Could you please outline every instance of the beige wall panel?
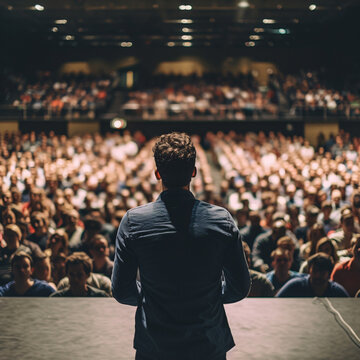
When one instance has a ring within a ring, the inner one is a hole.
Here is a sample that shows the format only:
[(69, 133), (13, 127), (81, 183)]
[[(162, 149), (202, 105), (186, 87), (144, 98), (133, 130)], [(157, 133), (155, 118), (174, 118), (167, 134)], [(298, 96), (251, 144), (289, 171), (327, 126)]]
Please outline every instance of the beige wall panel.
[(339, 124), (337, 123), (307, 123), (306, 122), (304, 131), (305, 137), (310, 143), (313, 147), (318, 145), (318, 143), (317, 139), (320, 132), (321, 132), (325, 135), (325, 139), (329, 138), (330, 134), (334, 134), (334, 135), (338, 134), (339, 130)]
[(1, 121), (0, 124), (0, 133), (2, 133), (2, 134), (6, 132), (10, 133), (14, 132), (18, 132), (19, 130), (18, 122), (16, 121)]
[(97, 122), (69, 122), (68, 125), (68, 134), (69, 136), (82, 135), (88, 133), (92, 134), (100, 131), (100, 124)]

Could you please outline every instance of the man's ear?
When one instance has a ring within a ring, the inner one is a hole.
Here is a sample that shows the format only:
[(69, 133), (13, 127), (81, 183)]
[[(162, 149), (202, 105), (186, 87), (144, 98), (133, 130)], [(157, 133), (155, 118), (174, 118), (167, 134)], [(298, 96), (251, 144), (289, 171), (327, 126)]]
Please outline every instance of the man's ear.
[(157, 180), (161, 180), (161, 177), (159, 172), (156, 168), (155, 172), (155, 176)]
[(195, 166), (192, 174), (192, 177), (195, 177), (197, 173), (197, 169)]

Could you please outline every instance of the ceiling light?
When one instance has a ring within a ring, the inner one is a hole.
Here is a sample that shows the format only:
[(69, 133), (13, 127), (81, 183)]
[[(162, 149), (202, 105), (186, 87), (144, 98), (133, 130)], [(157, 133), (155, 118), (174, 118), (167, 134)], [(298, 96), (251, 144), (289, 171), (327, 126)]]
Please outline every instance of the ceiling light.
[(44, 6), (40, 5), (41, 4), (36, 4), (34, 7), (35, 10), (39, 11), (43, 11), (45, 9)]
[(175, 45), (175, 43), (173, 42), (168, 42), (167, 45), (169, 47), (174, 47)]
[(317, 7), (315, 4), (311, 4), (309, 7), (309, 9), (310, 11), (314, 11)]
[(181, 19), (181, 23), (184, 24), (189, 24), (193, 23), (193, 20), (189, 19)]
[(250, 6), (249, 2), (245, 0), (241, 1), (238, 3), (238, 5), (241, 9), (242, 8), (246, 8)]
[(249, 38), (251, 40), (259, 40), (262, 38), (258, 35), (250, 35)]
[(251, 41), (249, 42), (245, 42), (245, 46), (250, 47), (254, 47), (255, 46), (255, 42)]
[(190, 35), (184, 35), (180, 37), (182, 38), (180, 39), (185, 40), (191, 40), (194, 38)]
[(188, 33), (193, 31), (192, 30), (192, 29), (184, 27), (183, 29), (182, 27), (182, 32)]
[(192, 43), (190, 42), (184, 42), (183, 41), (182, 46), (187, 47), (191, 47), (192, 45)]
[(287, 32), (285, 29), (281, 28), (278, 30), (279, 34), (286, 34)]
[(264, 28), (254, 28), (254, 31), (257, 33), (263, 33), (264, 32)]
[(272, 24), (276, 22), (274, 19), (263, 19), (263, 23), (266, 24)]
[(71, 35), (66, 35), (65, 37), (65, 41), (66, 40), (70, 41), (75, 39), (75, 37)]
[(55, 20), (55, 24), (67, 24), (67, 20), (65, 19), (57, 19), (59, 20)]
[(56, 27), (54, 27), (50, 30), (53, 32), (58, 32), (58, 28)]
[(122, 47), (131, 47), (133, 45), (132, 42), (121, 42), (120, 45)]
[(190, 5), (181, 5), (180, 4), (179, 9), (183, 11), (187, 11), (192, 10), (192, 6)]

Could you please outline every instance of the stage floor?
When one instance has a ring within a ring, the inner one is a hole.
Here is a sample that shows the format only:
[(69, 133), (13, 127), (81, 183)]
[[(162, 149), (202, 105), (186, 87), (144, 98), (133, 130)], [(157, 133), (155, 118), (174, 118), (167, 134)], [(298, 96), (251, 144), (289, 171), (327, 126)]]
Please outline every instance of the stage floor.
[[(134, 359), (134, 351), (132, 347), (135, 308), (119, 304), (113, 299), (51, 298), (0, 298), (0, 359), (72, 360), (76, 359), (97, 360), (127, 360)], [(280, 359), (289, 360), (310, 359), (314, 360), (349, 359), (360, 359), (360, 350), (336, 321), (334, 315), (328, 312), (323, 304), (310, 299), (267, 299), (251, 298), (235, 304), (227, 305), (226, 310), (236, 345), (228, 354), (228, 360), (243, 359), (249, 360)], [(333, 299), (329, 300), (360, 338), (360, 299)]]

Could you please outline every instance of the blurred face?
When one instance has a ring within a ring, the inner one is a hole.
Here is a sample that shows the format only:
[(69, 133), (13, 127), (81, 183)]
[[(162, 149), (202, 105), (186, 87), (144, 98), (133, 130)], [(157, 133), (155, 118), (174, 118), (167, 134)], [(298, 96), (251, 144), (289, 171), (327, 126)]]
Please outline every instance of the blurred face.
[(68, 271), (67, 275), (69, 279), (70, 285), (71, 288), (76, 289), (83, 289), (85, 286), (88, 276), (86, 273), (82, 264), (72, 264), (68, 266)]
[(94, 245), (94, 247), (91, 251), (91, 255), (93, 255), (93, 257), (100, 257), (109, 256), (109, 250), (107, 241), (104, 239), (98, 239)]
[(310, 277), (310, 281), (312, 285), (317, 286), (326, 286), (324, 285), (328, 283), (328, 281), (330, 275), (329, 271), (325, 270), (320, 270), (313, 266), (312, 265), (309, 271)]
[(285, 271), (285, 272), (290, 270), (291, 264), (290, 258), (284, 254), (282, 255), (276, 255), (272, 265), (276, 272), (277, 271)]
[(318, 252), (323, 252), (331, 256), (332, 256), (332, 249), (331, 245), (327, 242), (328, 243), (325, 243), (320, 246), (319, 247)]
[(33, 268), (32, 270), (31, 265), (29, 258), (23, 257), (13, 263), (12, 271), (14, 278), (15, 282), (22, 282), (28, 280), (31, 276), (33, 272)]
[(48, 257), (37, 263), (36, 264), (34, 268), (34, 277), (35, 277), (40, 280), (49, 281), (51, 277), (51, 272), (50, 259), (49, 261)]
[(360, 237), (355, 243), (352, 248), (353, 255), (356, 260), (360, 261)]
[(6, 231), (4, 235), (4, 239), (7, 244), (8, 248), (11, 249), (17, 248), (19, 245), (19, 240), (20, 240), (17, 234), (11, 231)]

